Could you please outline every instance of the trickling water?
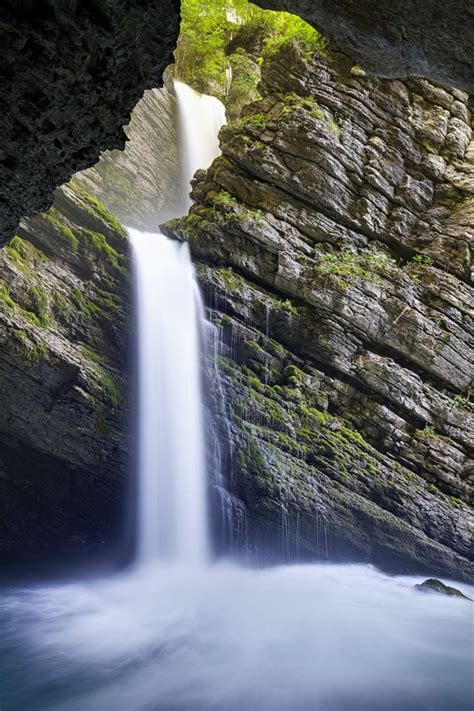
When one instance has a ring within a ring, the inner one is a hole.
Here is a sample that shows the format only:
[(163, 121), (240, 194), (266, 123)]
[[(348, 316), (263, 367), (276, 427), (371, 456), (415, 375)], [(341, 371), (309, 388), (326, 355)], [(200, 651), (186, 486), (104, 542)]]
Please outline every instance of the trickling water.
[[(160, 233), (143, 233), (129, 229), (133, 251), (137, 293), (139, 395), (138, 441), (139, 504), (138, 517), (138, 561), (143, 564), (155, 559), (164, 559), (196, 564), (207, 560), (209, 549), (206, 504), (206, 474), (203, 426), (204, 420), (200, 379), (200, 336), (206, 333), (204, 312), (190, 257), (188, 245), (169, 240)], [(186, 207), (189, 182), (196, 169), (207, 167), (219, 153), (217, 133), (225, 119), (224, 106), (213, 97), (199, 95), (183, 83), (175, 82), (180, 128), (180, 146), (182, 154), (182, 185), (186, 187), (177, 201)]]

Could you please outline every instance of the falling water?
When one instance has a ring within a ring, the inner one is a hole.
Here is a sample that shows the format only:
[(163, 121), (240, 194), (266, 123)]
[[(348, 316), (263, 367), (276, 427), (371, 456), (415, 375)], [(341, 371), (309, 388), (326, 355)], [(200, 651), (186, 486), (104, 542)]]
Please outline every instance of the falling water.
[[(200, 346), (204, 314), (187, 244), (182, 245), (167, 238), (160, 233), (143, 233), (129, 229), (133, 249), (137, 292), (139, 399), (138, 469), (139, 473), (138, 560), (142, 564), (157, 559), (196, 563), (205, 561), (209, 550), (206, 508), (206, 474), (203, 429), (204, 422), (200, 381)], [(225, 118), (224, 107), (216, 98), (199, 95), (184, 84), (175, 82), (178, 109), (180, 142), (182, 157), (182, 188), (178, 202), (185, 208), (188, 201), (189, 182), (196, 169), (207, 167), (219, 152), (217, 133)]]
[(220, 154), (218, 135), (221, 126), (226, 123), (225, 109), (222, 103), (215, 97), (199, 94), (182, 82), (175, 81), (174, 86), (178, 109), (178, 141), (181, 165), (181, 184), (183, 213), (187, 211), (191, 203), (188, 195), (190, 187), (190, 182), (197, 169), (208, 167), (216, 156)]

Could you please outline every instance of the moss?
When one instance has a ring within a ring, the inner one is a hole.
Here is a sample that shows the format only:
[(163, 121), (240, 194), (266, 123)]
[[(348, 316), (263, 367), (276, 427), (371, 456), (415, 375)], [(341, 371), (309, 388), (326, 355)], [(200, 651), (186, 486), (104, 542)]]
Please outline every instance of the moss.
[(235, 134), (245, 136), (245, 132), (250, 131), (250, 132), (259, 134), (265, 131), (268, 125), (268, 119), (264, 114), (258, 113), (250, 114), (232, 121), (229, 126)]
[(93, 214), (99, 218), (111, 229), (123, 238), (127, 239), (127, 234), (125, 230), (112, 213), (96, 198), (91, 195), (81, 186), (74, 180), (70, 182), (70, 186), (86, 207), (87, 211)]
[(44, 216), (56, 229), (59, 234), (63, 237), (72, 251), (77, 252), (79, 245), (79, 240), (70, 227), (65, 223), (65, 219), (56, 208), (52, 207)]
[(31, 298), (33, 306), (33, 310), (42, 326), (46, 328), (51, 324), (49, 309), (49, 298), (47, 293), (41, 286), (31, 286), (29, 289), (29, 294)]
[(240, 294), (243, 292), (243, 282), (242, 278), (233, 271), (231, 267), (222, 267), (216, 270), (216, 275), (218, 275), (223, 283), (227, 291), (232, 292), (236, 292)]
[(429, 265), (427, 266), (433, 265), (433, 259), (425, 255), (421, 254), (417, 254), (411, 259), (414, 263), (418, 264)]
[(89, 244), (97, 254), (103, 258), (115, 267), (119, 267), (120, 257), (119, 253), (108, 243), (105, 236), (101, 233), (95, 232), (81, 227), (81, 233), (86, 239)]
[(424, 429), (418, 429), (416, 430), (416, 434), (419, 438), (427, 440), (437, 436), (436, 432), (434, 427), (430, 425), (426, 425)]
[(449, 498), (450, 503), (455, 507), (457, 508), (461, 508), (465, 505), (463, 501), (457, 497), (451, 496)]
[(435, 484), (431, 483), (430, 483), (427, 488), (430, 493), (434, 494), (438, 494), (440, 493), (439, 489)]
[(8, 287), (6, 285), (0, 284), (0, 304), (12, 311), (18, 313), (35, 326), (41, 327), (43, 325), (36, 314), (24, 308), (12, 299), (9, 293)]
[(48, 352), (48, 348), (45, 342), (39, 341), (32, 341), (24, 331), (20, 329), (15, 329), (13, 331), (15, 338), (19, 345), (21, 353), (27, 366), (31, 367), (40, 361), (46, 359)]
[(32, 268), (48, 259), (45, 254), (31, 243), (23, 239), (17, 235), (10, 242), (6, 247), (5, 251), (15, 266), (27, 276), (33, 276)]
[(106, 365), (104, 357), (88, 346), (82, 346), (82, 352), (86, 360), (93, 363), (97, 378), (97, 383), (105, 398), (112, 406), (113, 411), (116, 411), (122, 400), (121, 387), (119, 380), (112, 376), (106, 369)]
[(249, 208), (225, 191), (220, 191), (214, 198), (214, 205), (215, 213), (221, 222), (238, 221), (248, 221), (260, 226), (265, 223), (265, 218), (264, 214), (261, 210)]
[(280, 114), (282, 116), (288, 116), (299, 110), (308, 112), (312, 116), (319, 119), (324, 119), (325, 117), (324, 113), (318, 106), (316, 101), (313, 96), (303, 97), (295, 93), (288, 93), (283, 98), (283, 105)]
[(332, 277), (344, 288), (354, 284), (359, 280), (380, 285), (382, 283), (380, 276), (388, 274), (395, 265), (388, 255), (382, 252), (357, 253), (345, 248), (337, 252), (316, 253), (316, 273), (328, 277)]
[(283, 312), (289, 315), (294, 316), (298, 314), (298, 309), (292, 303), (289, 299), (284, 300), (276, 299), (276, 298), (272, 300), (272, 304), (273, 308), (276, 313)]

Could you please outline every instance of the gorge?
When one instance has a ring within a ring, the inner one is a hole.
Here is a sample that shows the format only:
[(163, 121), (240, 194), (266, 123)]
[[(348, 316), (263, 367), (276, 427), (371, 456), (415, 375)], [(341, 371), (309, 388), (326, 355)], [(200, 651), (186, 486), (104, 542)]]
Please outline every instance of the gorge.
[(469, 97), (462, 90), (419, 78), (385, 79), (371, 75), (294, 17), (264, 13), (239, 0), (203, 7), (190, 0), (184, 6), (176, 64), (165, 69), (163, 89), (146, 91), (133, 113), (125, 151), (111, 150), (59, 189), (48, 212), (21, 219), (14, 238), (0, 252), (0, 560), (2, 564), (0, 707), (38, 711), (69, 709), (335, 711), (470, 710), (471, 600), (437, 594), (444, 587), (423, 578), (437, 576), (472, 599), (472, 304), (470, 243), (473, 232), (473, 149)]

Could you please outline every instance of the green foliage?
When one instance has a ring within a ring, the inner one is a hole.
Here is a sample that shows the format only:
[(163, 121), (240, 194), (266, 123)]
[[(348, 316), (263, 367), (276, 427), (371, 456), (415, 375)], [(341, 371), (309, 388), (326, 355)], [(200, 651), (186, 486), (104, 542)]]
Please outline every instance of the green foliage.
[[(181, 30), (175, 57), (177, 78), (189, 84), (198, 91), (213, 94), (224, 100), (233, 92), (239, 96), (237, 103), (242, 103), (242, 96), (247, 90), (251, 101), (259, 75), (255, 70), (265, 59), (273, 56), (288, 43), (296, 44), (304, 58), (309, 58), (312, 53), (325, 51), (325, 44), (318, 32), (300, 18), (283, 12), (270, 12), (259, 8), (246, 0), (183, 0), (181, 10)], [(228, 67), (232, 67), (233, 75), (231, 84), (227, 73)], [(252, 65), (244, 58), (246, 54), (252, 54)], [(235, 51), (228, 50), (233, 41), (236, 46)], [(238, 50), (242, 47), (249, 50), (244, 54)]]
[(112, 213), (96, 198), (91, 195), (82, 187), (76, 181), (72, 180), (70, 186), (83, 203), (87, 211), (97, 217), (118, 235), (126, 239), (128, 234)]
[(354, 252), (346, 247), (338, 252), (327, 252), (317, 255), (316, 268), (316, 272), (324, 276), (330, 276), (336, 279), (339, 284), (345, 288), (354, 284), (359, 278), (368, 283), (381, 284), (381, 280), (380, 275), (385, 274), (395, 265), (388, 255), (382, 252), (358, 253)]
[(413, 262), (417, 264), (421, 264), (430, 266), (433, 265), (433, 259), (428, 256), (421, 254), (416, 254), (412, 259)]
[(318, 108), (316, 100), (311, 96), (307, 97), (303, 97), (293, 93), (285, 94), (283, 101), (283, 107), (281, 111), (281, 116), (286, 116), (290, 115), (294, 112), (300, 110), (306, 111), (315, 118), (324, 119), (324, 114), (322, 110)]
[(0, 284), (0, 304), (10, 310), (20, 314), (32, 324), (39, 327), (44, 326), (36, 314), (29, 310), (24, 308), (16, 302), (13, 299), (10, 295), (8, 287), (4, 284)]
[(46, 359), (48, 352), (48, 346), (42, 341), (37, 341), (33, 342), (23, 330), (19, 329), (15, 329), (13, 332), (16, 339), (19, 345), (22, 355), (27, 366), (31, 367), (40, 361)]
[(88, 346), (83, 346), (82, 351), (85, 358), (94, 364), (94, 368), (97, 378), (97, 383), (106, 401), (111, 404), (113, 412), (119, 407), (122, 398), (120, 382), (109, 373), (107, 369), (102, 356)]
[(261, 225), (265, 223), (265, 217), (263, 212), (257, 209), (251, 209), (241, 203), (235, 198), (225, 191), (221, 191), (214, 197), (214, 205), (222, 209), (218, 210), (218, 215), (221, 221), (225, 222), (234, 221), (249, 221), (256, 225)]
[(68, 244), (72, 251), (76, 252), (78, 249), (79, 243), (78, 239), (69, 226), (65, 223), (65, 219), (56, 208), (52, 207), (44, 216), (56, 229)]
[(460, 394), (455, 394), (452, 399), (454, 404), (464, 409), (472, 410), (473, 406), (471, 402), (469, 401), (469, 397), (464, 396)]
[(87, 240), (97, 254), (105, 259), (115, 267), (119, 267), (119, 254), (107, 241), (105, 237), (102, 233), (95, 232), (81, 227), (81, 233)]
[(423, 439), (429, 439), (436, 436), (436, 432), (434, 426), (428, 425), (426, 425), (423, 430), (419, 429), (416, 430), (416, 434)]

